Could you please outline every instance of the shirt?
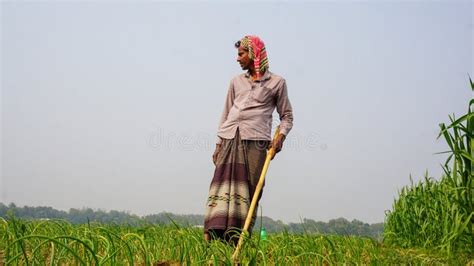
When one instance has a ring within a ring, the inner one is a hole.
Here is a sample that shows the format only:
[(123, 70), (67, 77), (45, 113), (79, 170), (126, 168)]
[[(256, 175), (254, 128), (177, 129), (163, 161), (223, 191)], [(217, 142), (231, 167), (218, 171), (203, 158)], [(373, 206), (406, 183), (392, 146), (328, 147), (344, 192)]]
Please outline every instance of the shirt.
[(253, 81), (248, 73), (244, 73), (237, 76), (232, 79), (229, 86), (223, 112), (219, 124), (216, 143), (221, 144), (222, 138), (229, 139), (233, 139), (238, 127), (242, 139), (247, 140), (271, 140), (272, 113), (276, 109), (279, 115), (280, 123), (280, 133), (286, 136), (293, 126), (293, 113), (291, 104), (288, 97), (287, 87), (285, 79), (267, 70), (260, 79)]

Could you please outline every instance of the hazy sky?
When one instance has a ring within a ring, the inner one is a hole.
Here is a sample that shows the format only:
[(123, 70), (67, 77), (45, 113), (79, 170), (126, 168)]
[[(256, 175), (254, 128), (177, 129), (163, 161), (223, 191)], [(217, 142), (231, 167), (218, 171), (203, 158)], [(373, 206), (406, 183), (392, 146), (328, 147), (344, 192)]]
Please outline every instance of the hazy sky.
[[(19, 2), (3, 1), (1, 5), (1, 80), (2, 106), (0, 202), (21, 205), (50, 206), (60, 209), (88, 207), (129, 211), (141, 215), (167, 211), (180, 214), (203, 214), (214, 166), (211, 160), (217, 127), (230, 79), (241, 72), (233, 44), (245, 34), (257, 34), (266, 42), (271, 71), (287, 79), (289, 96), (294, 110), (294, 125), (283, 150), (270, 165), (262, 201), (263, 215), (293, 223), (304, 217), (319, 220), (343, 217), (371, 222), (381, 222), (401, 187), (409, 183), (409, 174), (418, 181), (426, 170), (438, 179), (442, 172), (440, 165), (447, 156), (433, 154), (448, 149), (443, 140), (436, 140), (440, 122), (447, 122), (449, 114), (463, 115), (472, 96), (468, 83), (468, 72), (473, 76), (473, 1), (368, 2), (260, 3), (229, 3), (207, 2), (193, 3), (77, 1), (60, 2), (46, 1)], [(275, 112), (274, 127), (279, 123)]]

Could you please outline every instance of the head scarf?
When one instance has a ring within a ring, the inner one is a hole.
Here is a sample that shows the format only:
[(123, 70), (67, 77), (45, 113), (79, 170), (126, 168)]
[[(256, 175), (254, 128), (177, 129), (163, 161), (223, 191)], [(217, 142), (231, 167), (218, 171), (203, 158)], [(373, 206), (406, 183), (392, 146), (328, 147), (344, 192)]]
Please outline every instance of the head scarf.
[(250, 59), (254, 60), (254, 65), (258, 79), (260, 78), (261, 74), (265, 72), (269, 68), (269, 64), (266, 51), (265, 46), (262, 40), (257, 36), (251, 35), (247, 35), (239, 41), (236, 45), (238, 47), (242, 47), (247, 50), (248, 50)]

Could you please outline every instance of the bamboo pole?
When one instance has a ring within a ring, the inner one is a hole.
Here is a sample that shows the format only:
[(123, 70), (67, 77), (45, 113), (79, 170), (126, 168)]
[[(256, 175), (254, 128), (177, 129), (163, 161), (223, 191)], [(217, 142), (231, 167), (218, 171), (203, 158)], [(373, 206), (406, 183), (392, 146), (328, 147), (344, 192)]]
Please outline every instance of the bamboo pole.
[[(257, 202), (259, 196), (261, 192), (265, 178), (266, 173), (268, 169), (269, 164), (273, 155), (275, 151), (274, 147), (272, 146), (267, 153), (265, 162), (257, 185), (250, 205), (249, 211), (247, 215), (245, 223), (237, 245), (232, 258), (234, 264), (238, 263), (238, 258), (243, 244), (244, 236), (248, 234), (248, 230)], [(279, 134), (279, 125), (274, 134), (273, 140), (275, 140)]]

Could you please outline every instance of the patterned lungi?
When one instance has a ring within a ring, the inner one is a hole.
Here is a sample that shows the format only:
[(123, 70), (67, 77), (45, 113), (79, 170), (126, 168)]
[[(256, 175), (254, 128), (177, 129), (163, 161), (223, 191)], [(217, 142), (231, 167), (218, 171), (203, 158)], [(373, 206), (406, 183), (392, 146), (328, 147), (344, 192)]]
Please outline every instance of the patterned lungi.
[[(206, 207), (204, 227), (205, 232), (210, 234), (214, 238), (228, 239), (237, 234), (243, 229), (247, 213), (265, 161), (267, 151), (270, 141), (262, 140), (241, 140), (238, 128), (237, 130), (234, 139), (223, 139), (221, 149), (218, 155), (213, 179), (211, 183)], [(256, 220), (258, 203), (257, 203), (248, 232), (251, 233)], [(263, 191), (263, 189), (258, 198), (260, 201)]]

